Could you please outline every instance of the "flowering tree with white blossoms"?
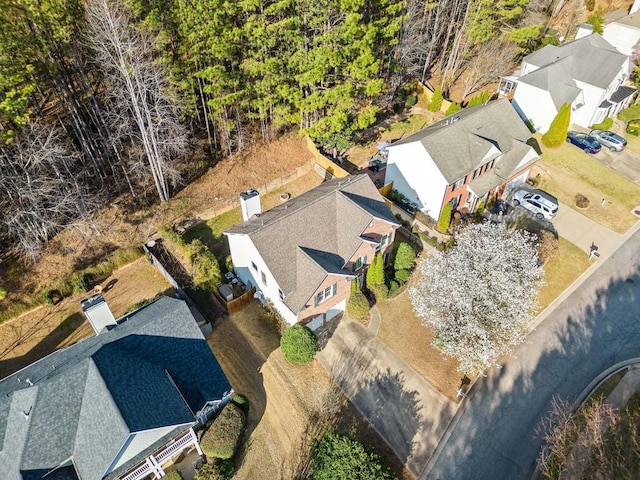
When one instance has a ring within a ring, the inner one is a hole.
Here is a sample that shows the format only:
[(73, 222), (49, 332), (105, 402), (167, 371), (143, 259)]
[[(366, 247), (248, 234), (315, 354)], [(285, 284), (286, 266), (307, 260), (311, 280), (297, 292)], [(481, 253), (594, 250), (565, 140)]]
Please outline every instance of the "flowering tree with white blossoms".
[(456, 358), (459, 362), (458, 370), (466, 374), (476, 375), (495, 365), (498, 358), (511, 352), (513, 348), (524, 341), (528, 323), (533, 319), (538, 291), (543, 284), (543, 271), (539, 264), (536, 252), (531, 243), (532, 238), (528, 233), (488, 223), (469, 225), (457, 236), (455, 246), (447, 253), (430, 255), (420, 263), (421, 278), (408, 292), (416, 315), (422, 319), (424, 325), (435, 330), (434, 345), (446, 355)]

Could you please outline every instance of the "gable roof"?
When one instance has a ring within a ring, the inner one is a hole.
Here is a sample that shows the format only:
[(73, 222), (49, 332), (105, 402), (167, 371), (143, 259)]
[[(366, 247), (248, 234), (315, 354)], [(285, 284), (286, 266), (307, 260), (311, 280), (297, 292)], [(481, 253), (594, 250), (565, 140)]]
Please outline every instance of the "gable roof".
[[(564, 87), (573, 85), (573, 79), (602, 88), (607, 88), (619, 73), (627, 58), (601, 36), (597, 34), (591, 34), (560, 46), (548, 45), (524, 58), (525, 63), (539, 67), (539, 69), (520, 77), (518, 81), (552, 91), (559, 81)], [(564, 93), (565, 98), (569, 98), (571, 95)], [(561, 92), (555, 96), (564, 96)], [(541, 73), (540, 70), (548, 70)]]
[(636, 12), (629, 14), (624, 10), (615, 10), (605, 15), (605, 26), (615, 23), (623, 25), (637, 29), (640, 29), (640, 12)]
[[(526, 142), (531, 136), (529, 131), (507, 99), (500, 99), (486, 104), (464, 109), (412, 135), (393, 143), (390, 148), (416, 142), (420, 142), (449, 184), (453, 183), (467, 175), (489, 160), (510, 151), (517, 142)], [(486, 158), (493, 148), (495, 153)]]
[[(0, 460), (7, 479), (40, 478), (52, 469), (72, 459), (81, 480), (98, 480), (102, 478), (132, 433), (176, 425), (191, 426), (195, 421), (195, 414), (207, 401), (221, 399), (231, 387), (185, 303), (169, 297), (161, 297), (156, 301), (121, 319), (117, 327), (52, 354), (1, 380), (0, 391)], [(62, 478), (71, 470), (62, 467), (57, 475)]]
[(374, 218), (396, 225), (396, 220), (367, 174), (330, 180), (305, 193), (226, 231), (227, 235), (243, 234), (249, 236), (285, 296), (285, 304), (296, 314), (302, 310), (306, 302), (317, 289), (327, 274), (338, 274), (353, 276), (351, 271), (343, 269), (344, 264), (351, 258), (363, 240), (360, 236)]

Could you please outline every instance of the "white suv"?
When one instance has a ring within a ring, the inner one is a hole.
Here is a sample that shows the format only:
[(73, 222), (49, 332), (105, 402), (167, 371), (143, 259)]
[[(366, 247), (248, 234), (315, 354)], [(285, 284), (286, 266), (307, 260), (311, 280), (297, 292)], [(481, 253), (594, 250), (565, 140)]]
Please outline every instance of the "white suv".
[(516, 191), (513, 196), (513, 202), (515, 206), (520, 205), (529, 210), (535, 213), (538, 218), (544, 218), (549, 220), (555, 216), (558, 210), (558, 203), (556, 198), (540, 190), (526, 190), (522, 189)]

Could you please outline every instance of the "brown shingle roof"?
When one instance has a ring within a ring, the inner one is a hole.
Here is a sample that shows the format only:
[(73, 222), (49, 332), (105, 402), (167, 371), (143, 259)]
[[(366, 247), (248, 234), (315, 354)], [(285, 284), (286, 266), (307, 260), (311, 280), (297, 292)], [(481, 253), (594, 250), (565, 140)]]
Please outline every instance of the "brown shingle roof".
[(313, 189), (237, 226), (227, 230), (226, 234), (244, 234), (249, 236), (285, 295), (285, 303), (297, 315), (329, 272), (352, 276), (352, 272), (343, 269), (344, 264), (351, 258), (363, 240), (359, 236), (375, 217), (397, 226), (396, 220), (367, 174), (329, 180)]

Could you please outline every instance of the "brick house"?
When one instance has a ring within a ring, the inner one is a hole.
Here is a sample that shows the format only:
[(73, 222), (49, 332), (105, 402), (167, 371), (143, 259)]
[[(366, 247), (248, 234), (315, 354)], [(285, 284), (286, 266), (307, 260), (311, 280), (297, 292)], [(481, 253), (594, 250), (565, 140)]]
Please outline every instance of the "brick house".
[(367, 174), (329, 180), (311, 190), (268, 211), (253, 216), (247, 221), (224, 232), (227, 237), (236, 274), (242, 282), (257, 289), (257, 298), (271, 303), (289, 325), (300, 322), (316, 328), (345, 310), (351, 289), (351, 282), (355, 277), (363, 281), (365, 271), (378, 251), (387, 256), (393, 244), (395, 230), (399, 225)]
[(397, 142), (388, 147), (389, 155), (384, 182), (393, 182), (393, 187), (411, 201), (416, 203), (422, 212), (437, 220), (444, 206), (450, 202), (456, 210), (467, 209), (473, 212), (481, 202), (485, 203), (493, 195), (500, 195), (505, 191), (514, 188), (528, 179), (533, 165), (539, 158), (535, 150), (528, 144), (531, 134), (507, 99), (500, 99), (487, 104), (464, 109)]

